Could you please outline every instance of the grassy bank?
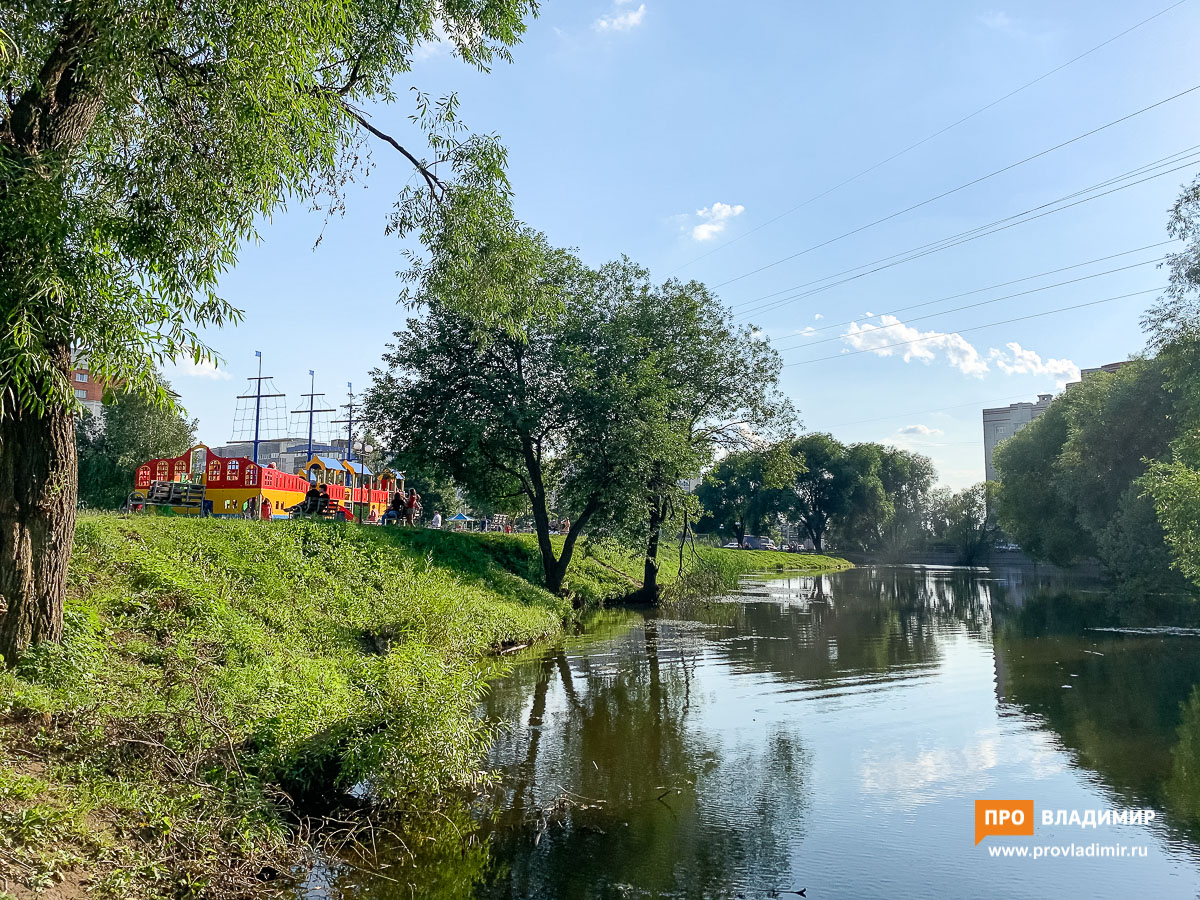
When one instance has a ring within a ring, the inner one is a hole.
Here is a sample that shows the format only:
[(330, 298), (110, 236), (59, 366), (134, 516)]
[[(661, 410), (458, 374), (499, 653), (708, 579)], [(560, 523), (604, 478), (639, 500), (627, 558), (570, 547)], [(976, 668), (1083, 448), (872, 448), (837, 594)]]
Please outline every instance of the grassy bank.
[[(304, 522), (274, 523), (85, 515), (78, 525), (63, 645), (38, 649), (11, 672), (0, 671), (0, 871), (10, 895), (23, 899), (39, 886), (54, 886), (61, 896), (133, 897), (249, 897), (268, 893), (309, 850), (303, 817), (371, 796), (386, 813), (420, 823), (457, 791), (480, 784), (479, 757), (489, 738), (474, 714), (489, 660), (502, 648), (553, 637), (572, 614), (571, 601), (540, 589), (537, 550), (527, 536), (477, 536)], [(641, 559), (613, 548), (593, 547), (575, 560), (565, 586), (578, 601), (595, 602), (621, 597), (637, 586)], [(738, 573), (827, 562), (812, 557), (704, 550), (705, 567), (735, 580)]]

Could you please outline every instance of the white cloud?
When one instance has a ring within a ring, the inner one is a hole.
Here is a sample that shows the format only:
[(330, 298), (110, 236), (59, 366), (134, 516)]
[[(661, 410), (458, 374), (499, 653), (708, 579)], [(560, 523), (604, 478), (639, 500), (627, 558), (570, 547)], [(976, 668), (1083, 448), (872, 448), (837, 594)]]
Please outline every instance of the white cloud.
[(814, 315), (814, 320), (818, 321), (824, 318), (823, 314), (817, 313), (815, 314)]
[(694, 226), (691, 233), (694, 240), (701, 241), (709, 240), (724, 231), (729, 219), (733, 218), (742, 214), (745, 208), (741, 204), (733, 205), (716, 202), (711, 206), (697, 211), (695, 215), (705, 221)]
[(171, 366), (171, 375), (185, 377), (200, 377), (215, 380), (228, 380), (232, 377), (229, 372), (219, 369), (213, 363), (206, 361), (196, 362), (190, 359), (180, 359), (173, 362)]
[(893, 315), (880, 316), (880, 325), (851, 323), (849, 330), (841, 337), (855, 350), (870, 351), (881, 357), (900, 355), (906, 363), (916, 359), (928, 365), (942, 355), (951, 366), (972, 377), (982, 378), (989, 370), (988, 363), (972, 345), (958, 334), (933, 331), (923, 332), (902, 323)]
[(993, 30), (1004, 31), (1011, 31), (1014, 27), (1014, 22), (1004, 11), (990, 11), (977, 17), (977, 20), (986, 27)]
[(897, 433), (901, 435), (933, 436), (942, 435), (943, 431), (941, 429), (933, 428), (923, 424), (914, 424), (899, 428)]
[[(641, 24), (646, 10), (645, 4), (641, 3), (636, 9), (598, 18), (593, 24), (593, 29), (600, 32), (621, 31), (629, 30)], [(618, 0), (620, 6), (629, 0)]]
[(990, 352), (990, 357), (1001, 371), (1008, 375), (1047, 375), (1055, 377), (1060, 388), (1070, 381), (1080, 380), (1080, 369), (1072, 360), (1048, 358), (1044, 360), (1035, 351), (1024, 349), (1018, 342), (1007, 342), (1007, 352), (994, 348)]

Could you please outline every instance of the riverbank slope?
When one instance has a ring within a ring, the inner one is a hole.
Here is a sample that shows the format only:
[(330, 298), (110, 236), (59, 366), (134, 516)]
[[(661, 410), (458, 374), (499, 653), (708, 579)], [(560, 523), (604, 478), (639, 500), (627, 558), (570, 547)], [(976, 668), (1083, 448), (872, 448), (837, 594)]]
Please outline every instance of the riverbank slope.
[[(554, 597), (539, 586), (537, 551), (528, 536), (473, 535), (302, 522), (277, 523), (83, 515), (78, 526), (63, 644), (35, 651), (13, 672), (0, 672), (0, 870), (10, 895), (23, 899), (37, 886), (51, 886), (60, 896), (243, 897), (267, 894), (312, 850), (305, 821), (369, 793), (391, 813), (416, 822), (436, 812), (448, 796), (481, 784), (480, 757), (490, 737), (474, 712), (497, 652), (554, 636), (573, 617), (572, 604), (619, 599), (636, 586), (641, 559), (614, 548), (591, 547), (574, 561), (566, 585), (573, 598)], [(780, 567), (840, 567), (839, 560), (737, 551), (705, 551), (703, 557), (728, 576)]]

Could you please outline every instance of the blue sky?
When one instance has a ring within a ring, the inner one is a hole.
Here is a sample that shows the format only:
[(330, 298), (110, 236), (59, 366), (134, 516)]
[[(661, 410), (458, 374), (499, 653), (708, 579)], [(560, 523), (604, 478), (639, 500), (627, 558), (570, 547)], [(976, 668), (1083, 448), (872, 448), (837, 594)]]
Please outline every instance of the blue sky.
[[(933, 457), (943, 482), (958, 488), (983, 478), (980, 409), (1055, 391), (1080, 368), (1126, 358), (1144, 345), (1138, 322), (1153, 293), (993, 327), (978, 326), (1160, 287), (1166, 276), (1151, 264), (909, 323), (919, 316), (1152, 260), (1170, 248), (1158, 247), (992, 291), (978, 289), (1163, 242), (1169, 205), (1200, 169), (1197, 158), (1181, 157), (1181, 169), (1079, 205), (799, 298), (793, 288), (1020, 213), (1200, 144), (1200, 89), (935, 202), (750, 275), (755, 271), (1199, 85), (1200, 0), (1192, 0), (874, 171), (788, 214), (793, 208), (1169, 6), (1172, 0), (888, 3), (761, 2), (736, 5), (699, 0), (548, 0), (510, 63), (481, 76), (435, 45), (398, 86), (459, 95), (464, 119), (474, 130), (499, 132), (508, 147), (518, 215), (594, 265), (625, 253), (663, 277), (700, 278), (779, 344), (785, 364), (783, 383), (809, 429), (830, 431), (844, 441), (886, 440)], [(219, 444), (231, 437), (235, 400), (263, 349), (266, 370), (295, 405), (315, 368), (319, 390), (342, 395), (348, 380), (361, 387), (405, 313), (396, 303), (402, 243), (382, 232), (392, 200), (411, 172), (393, 152), (376, 145), (374, 172), (350, 191), (345, 215), (329, 222), (299, 206), (279, 213), (221, 283), (222, 294), (247, 313), (242, 325), (207, 335), (224, 360), (221, 371), (167, 370), (206, 443)], [(377, 125), (415, 144), (406, 105), (374, 110)], [(883, 317), (891, 311), (969, 292), (966, 296)]]

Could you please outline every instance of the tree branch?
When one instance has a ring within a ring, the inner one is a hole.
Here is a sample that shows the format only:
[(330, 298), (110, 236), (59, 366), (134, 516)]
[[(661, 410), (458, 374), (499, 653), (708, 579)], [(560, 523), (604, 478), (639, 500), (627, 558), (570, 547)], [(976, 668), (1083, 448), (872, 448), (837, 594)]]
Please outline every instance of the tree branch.
[(391, 136), (376, 127), (360, 112), (339, 96), (339, 101), (343, 107), (359, 124), (373, 135), (389, 144), (411, 162), (425, 180), (435, 200), (440, 202), (444, 197), (446, 189), (441, 180), (416, 157)]

